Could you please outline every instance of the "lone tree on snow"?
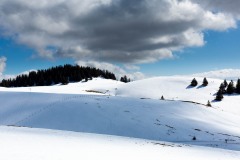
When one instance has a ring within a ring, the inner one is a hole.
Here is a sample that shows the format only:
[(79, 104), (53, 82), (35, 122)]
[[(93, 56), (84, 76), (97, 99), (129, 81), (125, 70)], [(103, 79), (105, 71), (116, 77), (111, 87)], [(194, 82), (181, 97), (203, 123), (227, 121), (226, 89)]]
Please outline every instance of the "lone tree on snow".
[(198, 85), (198, 83), (196, 79), (194, 78), (191, 83), (190, 85), (194, 87)]
[(206, 76), (203, 80), (203, 84), (201, 85), (206, 86), (208, 85), (208, 80), (207, 82)]

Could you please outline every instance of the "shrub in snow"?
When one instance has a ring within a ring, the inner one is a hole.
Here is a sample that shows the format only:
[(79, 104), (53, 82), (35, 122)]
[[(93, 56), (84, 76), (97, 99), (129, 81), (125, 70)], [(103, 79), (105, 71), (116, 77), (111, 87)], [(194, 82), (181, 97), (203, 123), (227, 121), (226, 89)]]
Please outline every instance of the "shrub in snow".
[(191, 83), (190, 85), (194, 87), (198, 85), (198, 83), (196, 79), (194, 78)]
[(209, 107), (213, 107), (212, 106), (209, 100), (208, 101), (207, 106)]
[(165, 99), (162, 95), (161, 100), (165, 100)]

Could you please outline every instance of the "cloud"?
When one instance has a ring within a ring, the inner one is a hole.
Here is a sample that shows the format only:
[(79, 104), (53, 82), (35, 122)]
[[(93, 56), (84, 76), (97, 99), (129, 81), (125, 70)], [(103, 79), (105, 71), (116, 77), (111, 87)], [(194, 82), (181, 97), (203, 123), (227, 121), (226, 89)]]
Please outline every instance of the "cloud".
[(189, 75), (192, 77), (202, 77), (213, 78), (220, 79), (225, 80), (223, 79), (230, 80), (236, 80), (240, 78), (240, 69), (224, 69), (220, 70), (216, 70), (207, 72), (192, 74), (194, 75)]
[(3, 79), (7, 79), (15, 77), (12, 75), (6, 75), (2, 73), (5, 71), (7, 58), (5, 57), (0, 57), (0, 81)]
[[(137, 80), (146, 78), (145, 77), (145, 75), (143, 73), (139, 72), (129, 72), (120, 67), (119, 66), (104, 62), (90, 61), (77, 61), (76, 63), (80, 66), (86, 66), (98, 68), (103, 70), (107, 70), (115, 74), (117, 79), (121, 79), (119, 78), (125, 75), (127, 75), (127, 77), (128, 77), (132, 80)], [(135, 67), (137, 67), (136, 65)]]
[(195, 2), (199, 4), (203, 7), (207, 9), (209, 9), (215, 12), (221, 12), (230, 14), (235, 17), (239, 19), (240, 19), (240, 12), (239, 8), (240, 4), (240, 1), (234, 0), (204, 0), (205, 1), (201, 0), (193, 0), (193, 2)]
[[(174, 57), (173, 52), (188, 47), (199, 47), (205, 44), (203, 31), (208, 30), (213, 30), (222, 31), (236, 27), (236, 20), (234, 14), (227, 14), (228, 8), (226, 7), (223, 12), (217, 12), (212, 8), (205, 5), (196, 0), (118, 0), (53, 0), (49, 1), (45, 0), (39, 0), (38, 3), (25, 0), (0, 0), (0, 17), (2, 34), (6, 36), (10, 36), (19, 43), (23, 44), (35, 49), (41, 57), (51, 58), (58, 57), (70, 57), (76, 60), (84, 60), (125, 63), (132, 64), (147, 63)], [(232, 5), (237, 4), (238, 2), (232, 0)], [(219, 5), (220, 8), (224, 5)]]
[(5, 69), (6, 65), (7, 58), (5, 57), (0, 57), (0, 73), (3, 73)]

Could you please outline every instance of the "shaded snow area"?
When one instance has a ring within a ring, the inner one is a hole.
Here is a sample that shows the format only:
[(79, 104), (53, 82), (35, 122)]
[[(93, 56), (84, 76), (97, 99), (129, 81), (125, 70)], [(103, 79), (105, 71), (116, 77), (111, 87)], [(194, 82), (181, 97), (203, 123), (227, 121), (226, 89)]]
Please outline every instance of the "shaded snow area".
[[(2, 159), (13, 159), (10, 155), (19, 155), (17, 159), (77, 159), (84, 157), (106, 159), (157, 159), (223, 159), (240, 159), (240, 96), (236, 95), (232, 96), (225, 96), (222, 102), (217, 102), (213, 101), (217, 90), (222, 80), (214, 79), (208, 79), (209, 85), (205, 87), (201, 86), (202, 78), (196, 78), (200, 84), (196, 87), (189, 87), (192, 78), (186, 77), (160, 77), (131, 82), (127, 84), (115, 81), (96, 78), (91, 81), (86, 82), (72, 83), (64, 86), (60, 85), (45, 87), (5, 88), (0, 88), (0, 100), (1, 104), (0, 111), (0, 141), (1, 149), (0, 154), (6, 156)], [(204, 105), (209, 100), (213, 107), (208, 107)], [(162, 94), (166, 100), (159, 100)]]
[(167, 142), (155, 141), (131, 138), (95, 134), (79, 133), (41, 129), (36, 129), (8, 127), (0, 127), (0, 151), (1, 159), (7, 160), (11, 160), (15, 159), (20, 160), (75, 160), (83, 159), (92, 160), (98, 159), (111, 160), (133, 159), (144, 160), (169, 159), (200, 160), (204, 159), (219, 160), (239, 160), (239, 153), (235, 151), (224, 150), (205, 147), (193, 146), (182, 144), (176, 144)]

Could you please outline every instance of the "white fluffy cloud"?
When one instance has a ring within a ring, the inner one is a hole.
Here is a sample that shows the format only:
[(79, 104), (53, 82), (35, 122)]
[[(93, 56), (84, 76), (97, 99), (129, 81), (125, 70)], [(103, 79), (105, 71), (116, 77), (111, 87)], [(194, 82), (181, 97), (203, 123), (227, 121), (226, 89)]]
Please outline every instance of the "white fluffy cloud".
[(217, 70), (201, 73), (197, 73), (190, 76), (193, 77), (202, 77), (213, 78), (220, 79), (225, 80), (223, 79), (230, 80), (236, 80), (240, 78), (240, 69), (224, 69), (222, 70)]
[[(213, 30), (222, 31), (236, 27), (236, 16), (239, 12), (238, 10), (239, 2), (231, 0), (231, 5), (224, 6), (228, 1), (221, 1), (222, 4), (218, 4), (216, 0), (209, 6), (202, 2), (197, 0), (50, 0), (52, 1), (44, 0), (33, 1), (25, 0), (0, 0), (0, 17), (2, 34), (6, 36), (10, 36), (18, 42), (33, 48), (38, 52), (40, 56), (49, 58), (58, 57), (70, 57), (76, 60), (84, 60), (127, 63), (147, 63), (157, 61), (166, 58), (173, 58), (173, 52), (186, 47), (201, 46), (205, 44), (203, 30)], [(232, 7), (234, 7), (234, 13), (230, 13)]]
[[(133, 69), (133, 68), (128, 68), (129, 70), (127, 71), (120, 67), (119, 66), (104, 62), (90, 61), (77, 61), (76, 63), (80, 66), (86, 66), (98, 68), (103, 70), (107, 70), (115, 74), (116, 76), (116, 78), (121, 79), (119, 78), (125, 75), (127, 75), (127, 77), (128, 77), (132, 80), (137, 80), (145, 78), (145, 75), (143, 73), (139, 72), (134, 72), (128, 71)], [(136, 67), (135, 69), (136, 66), (134, 66), (134, 69), (135, 71)], [(132, 65), (131, 67), (133, 67)]]
[(7, 75), (3, 74), (4, 70), (5, 70), (7, 58), (5, 57), (0, 57), (0, 81), (3, 79), (7, 79), (15, 77), (11, 75)]

